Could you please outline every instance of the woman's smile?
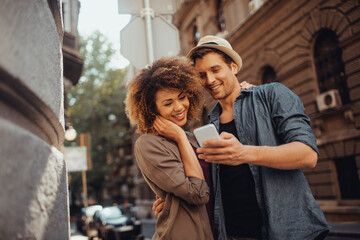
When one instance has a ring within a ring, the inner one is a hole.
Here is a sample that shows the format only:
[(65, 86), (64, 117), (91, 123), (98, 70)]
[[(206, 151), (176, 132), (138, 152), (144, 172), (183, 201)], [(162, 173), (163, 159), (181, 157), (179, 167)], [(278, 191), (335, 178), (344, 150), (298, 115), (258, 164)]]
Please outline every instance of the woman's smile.
[(168, 89), (161, 89), (156, 92), (155, 97), (155, 101), (157, 109), (160, 115), (166, 119), (173, 122), (179, 126), (185, 125), (187, 121), (187, 116), (190, 104), (187, 96), (185, 93), (178, 90)]

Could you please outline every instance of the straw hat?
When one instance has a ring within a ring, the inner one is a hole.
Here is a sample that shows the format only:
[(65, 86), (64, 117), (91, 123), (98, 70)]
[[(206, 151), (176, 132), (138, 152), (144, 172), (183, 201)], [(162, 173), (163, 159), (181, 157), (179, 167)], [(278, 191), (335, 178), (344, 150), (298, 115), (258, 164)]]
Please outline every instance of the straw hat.
[(213, 48), (221, 51), (227, 55), (234, 60), (238, 67), (239, 72), (242, 66), (242, 60), (238, 53), (234, 51), (232, 47), (228, 41), (223, 38), (216, 36), (209, 35), (202, 38), (201, 38), (196, 47), (192, 48), (187, 55), (189, 59), (195, 51), (200, 48)]

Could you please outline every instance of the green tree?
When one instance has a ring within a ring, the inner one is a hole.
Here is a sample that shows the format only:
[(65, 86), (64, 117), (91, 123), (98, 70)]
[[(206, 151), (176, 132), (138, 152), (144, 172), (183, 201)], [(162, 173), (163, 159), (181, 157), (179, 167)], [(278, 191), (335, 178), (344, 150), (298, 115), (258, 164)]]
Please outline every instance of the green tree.
[[(79, 82), (68, 95), (69, 106), (67, 111), (71, 123), (78, 133), (90, 133), (91, 137), (91, 148), (92, 170), (87, 171), (88, 195), (94, 195), (98, 200), (102, 201), (102, 191), (104, 187), (105, 180), (105, 176), (111, 173), (112, 167), (106, 164), (106, 158), (110, 155), (124, 144), (124, 139), (130, 134), (129, 129), (129, 123), (125, 113), (124, 101), (126, 93), (124, 79), (125, 69), (112, 69), (109, 64), (116, 53), (104, 35), (97, 31), (87, 38), (80, 40), (80, 53), (84, 61), (84, 67), (82, 76)], [(74, 192), (81, 192), (81, 173), (72, 173), (72, 181), (71, 186)]]

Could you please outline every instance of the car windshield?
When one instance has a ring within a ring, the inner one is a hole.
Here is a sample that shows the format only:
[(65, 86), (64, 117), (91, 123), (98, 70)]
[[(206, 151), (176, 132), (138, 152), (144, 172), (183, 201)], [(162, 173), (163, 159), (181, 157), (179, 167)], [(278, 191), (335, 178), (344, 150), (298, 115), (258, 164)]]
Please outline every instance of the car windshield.
[(100, 205), (93, 205), (88, 207), (87, 207), (85, 211), (86, 216), (88, 217), (92, 217), (97, 210), (101, 210), (102, 208), (102, 206)]
[(102, 217), (106, 219), (111, 219), (118, 218), (122, 216), (122, 214), (121, 210), (117, 207), (109, 207), (107, 208), (103, 208), (101, 212)]

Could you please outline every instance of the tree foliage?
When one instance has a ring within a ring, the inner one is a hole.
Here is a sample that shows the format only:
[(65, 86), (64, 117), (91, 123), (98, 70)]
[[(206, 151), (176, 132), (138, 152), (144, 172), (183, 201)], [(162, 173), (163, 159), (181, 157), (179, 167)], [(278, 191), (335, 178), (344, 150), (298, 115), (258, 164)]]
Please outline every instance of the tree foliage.
[[(82, 76), (79, 82), (68, 95), (69, 106), (67, 112), (71, 123), (78, 133), (90, 133), (91, 139), (91, 156), (93, 169), (87, 172), (88, 193), (101, 201), (105, 178), (111, 171), (111, 167), (106, 164), (106, 156), (112, 153), (121, 147), (124, 142), (125, 137), (129, 135), (129, 123), (125, 113), (124, 101), (126, 93), (124, 79), (125, 69), (113, 69), (110, 65), (111, 60), (115, 53), (113, 48), (104, 35), (97, 31), (88, 37), (80, 40), (80, 52), (81, 56), (84, 60), (84, 66)], [(72, 187), (74, 192), (81, 192), (81, 173), (72, 173)]]

